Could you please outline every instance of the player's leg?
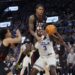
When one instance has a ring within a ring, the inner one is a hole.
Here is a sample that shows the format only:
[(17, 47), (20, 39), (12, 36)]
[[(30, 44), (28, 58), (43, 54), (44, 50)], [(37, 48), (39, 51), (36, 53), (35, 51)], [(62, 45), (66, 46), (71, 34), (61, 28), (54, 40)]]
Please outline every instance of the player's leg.
[(31, 75), (37, 75), (37, 73), (44, 70), (45, 65), (41, 57), (40, 56), (33, 66), (32, 70), (31, 71)]
[(50, 75), (57, 75), (56, 71), (56, 67), (53, 65), (52, 66), (51, 64), (50, 69), (49, 71)]
[(37, 49), (32, 55), (31, 58), (31, 62), (33, 66), (34, 64), (39, 57), (39, 53)]
[(31, 75), (37, 75), (38, 71), (39, 72), (36, 68), (32, 68), (32, 70), (30, 74)]
[(56, 71), (56, 67), (51, 65), (52, 66), (47, 67), (47, 66), (43, 69), (45, 69), (45, 75), (57, 75)]
[(12, 74), (14, 73), (11, 72), (7, 73), (7, 75), (14, 75)]
[(56, 59), (55, 54), (53, 54), (51, 55), (46, 59), (48, 59), (47, 62), (49, 66), (49, 67), (50, 71), (49, 69), (50, 75), (57, 75), (56, 70)]
[(44, 69), (45, 71), (45, 75), (51, 75), (49, 73), (49, 69), (47, 65)]

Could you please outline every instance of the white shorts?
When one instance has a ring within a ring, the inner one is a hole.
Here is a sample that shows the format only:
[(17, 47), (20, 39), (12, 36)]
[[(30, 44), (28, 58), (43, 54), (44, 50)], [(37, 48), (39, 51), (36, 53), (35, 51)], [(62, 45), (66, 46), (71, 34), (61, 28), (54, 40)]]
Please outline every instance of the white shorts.
[(23, 60), (23, 65), (21, 66), (26, 67), (28, 67), (29, 62), (31, 65), (31, 58), (27, 56), (25, 56)]
[(53, 55), (45, 56), (41, 57), (41, 56), (38, 58), (33, 67), (34, 68), (35, 68), (40, 71), (43, 71), (46, 66), (50, 67), (51, 66), (56, 66), (56, 59), (55, 54), (51, 54)]

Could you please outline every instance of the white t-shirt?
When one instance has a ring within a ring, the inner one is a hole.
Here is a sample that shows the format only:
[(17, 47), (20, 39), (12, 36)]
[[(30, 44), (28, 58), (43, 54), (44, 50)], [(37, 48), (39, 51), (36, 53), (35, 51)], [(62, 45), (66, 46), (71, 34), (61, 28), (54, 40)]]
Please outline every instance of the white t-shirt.
[(71, 54), (72, 53), (69, 53), (67, 58), (67, 62), (70, 63), (71, 63), (75, 64), (75, 53)]
[(39, 50), (40, 57), (41, 56), (48, 56), (48, 54), (54, 53), (55, 54), (53, 47), (53, 43), (54, 42), (50, 41), (49, 37), (48, 37), (44, 39), (40, 42), (38, 42), (35, 44), (35, 48)]

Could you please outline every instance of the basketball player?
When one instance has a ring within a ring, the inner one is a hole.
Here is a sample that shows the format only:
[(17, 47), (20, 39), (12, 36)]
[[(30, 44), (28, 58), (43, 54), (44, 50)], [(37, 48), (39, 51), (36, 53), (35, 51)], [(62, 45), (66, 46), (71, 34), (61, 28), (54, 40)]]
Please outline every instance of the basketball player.
[[(37, 48), (39, 52), (40, 56), (33, 66), (31, 73), (31, 75), (38, 75), (36, 74), (40, 71), (46, 70), (44, 69), (47, 65), (48, 66), (50, 74), (51, 75), (57, 75), (56, 70), (56, 60), (55, 53), (53, 47), (53, 43), (50, 39), (47, 33), (43, 30), (42, 29), (41, 27), (38, 27), (37, 34), (36, 34), (39, 38), (40, 36), (41, 41), (39, 41), (38, 37), (37, 40), (38, 40), (36, 44), (35, 43), (35, 48)], [(58, 38), (60, 39), (59, 41), (63, 43), (64, 46), (64, 40), (63, 42), (61, 38)], [(59, 36), (54, 37), (56, 36), (53, 36), (56, 40), (58, 37)], [(56, 34), (58, 35), (58, 33)]]
[(20, 74), (20, 75), (24, 75), (24, 73), (29, 74), (31, 72), (27, 72), (27, 68), (29, 71), (30, 67), (29, 69), (29, 64), (31, 64), (31, 54), (33, 47), (32, 43), (28, 40), (29, 41), (23, 41), (25, 42), (21, 45), (20, 52), (18, 59), (15, 65), (16, 69), (18, 70), (21, 63), (22, 63), (22, 68)]
[(20, 74), (20, 75), (24, 75), (24, 73), (27, 73), (27, 68), (29, 68), (29, 64), (31, 64), (30, 53), (31, 49), (31, 45), (29, 44), (25, 44), (21, 47), (22, 53), (23, 54), (25, 55), (23, 59), (21, 59), (22, 61), (22, 68)]
[[(28, 22), (30, 34), (32, 35), (30, 39), (32, 40), (33, 44), (37, 41), (34, 39), (38, 38), (36, 34), (35, 33), (36, 30), (39, 25), (44, 29), (46, 25), (46, 20), (47, 18), (45, 14), (45, 9), (43, 5), (41, 4), (37, 4), (35, 8), (35, 14), (31, 15), (29, 18), (29, 22)], [(32, 56), (32, 65), (33, 65), (39, 56), (39, 55), (38, 51), (35, 51)], [(40, 38), (39, 39), (40, 41)]]
[(18, 58), (17, 63), (20, 64), (25, 56), (28, 55), (29, 55), (30, 51), (31, 53), (32, 43), (28, 42), (26, 43), (21, 46), (20, 53)]
[[(28, 26), (29, 24), (29, 30), (32, 36), (35, 36), (33, 37), (37, 38), (37, 34), (36, 36), (35, 32), (37, 28), (37, 26), (40, 26), (44, 29), (46, 25), (46, 21), (47, 17), (45, 15), (45, 9), (43, 5), (39, 4), (37, 6), (36, 4), (35, 14), (30, 16), (29, 19)], [(39, 40), (40, 40), (40, 39), (39, 38)]]
[(1, 29), (0, 32), (0, 39), (2, 42), (0, 46), (0, 75), (13, 75), (11, 71), (10, 70), (3, 61), (4, 61), (9, 51), (10, 46), (13, 44), (20, 43), (21, 39), (21, 34), (19, 30), (16, 31), (16, 36), (17, 37), (13, 38), (12, 37), (10, 30), (6, 29)]

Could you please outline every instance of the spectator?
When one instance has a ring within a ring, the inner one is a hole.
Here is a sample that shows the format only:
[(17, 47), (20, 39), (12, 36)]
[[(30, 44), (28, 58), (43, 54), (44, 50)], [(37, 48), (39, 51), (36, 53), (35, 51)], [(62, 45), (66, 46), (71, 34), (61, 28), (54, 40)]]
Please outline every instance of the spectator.
[(71, 50), (67, 57), (67, 61), (68, 69), (69, 73), (73, 73), (71, 74), (74, 75), (75, 73), (74, 74), (75, 68), (75, 56), (74, 49), (72, 47)]

